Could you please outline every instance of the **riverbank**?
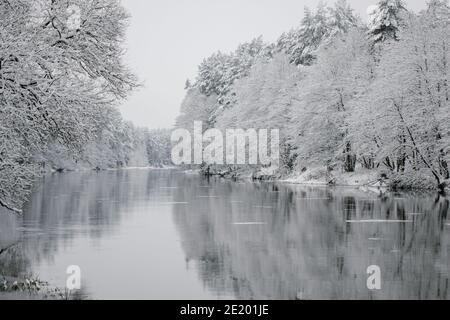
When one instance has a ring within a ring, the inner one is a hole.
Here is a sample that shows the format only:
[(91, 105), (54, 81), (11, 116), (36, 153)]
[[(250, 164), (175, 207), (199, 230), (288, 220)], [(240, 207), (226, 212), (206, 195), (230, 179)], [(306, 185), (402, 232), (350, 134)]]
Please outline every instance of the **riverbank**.
[[(319, 166), (307, 168), (287, 174), (283, 174), (272, 168), (251, 168), (247, 166), (239, 167), (212, 166), (200, 168), (182, 167), (163, 165), (157, 166), (120, 167), (116, 168), (89, 168), (85, 167), (69, 168), (60, 169), (56, 170), (53, 168), (43, 171), (43, 175), (61, 172), (106, 171), (135, 170), (171, 170), (180, 169), (186, 172), (194, 174), (200, 173), (209, 176), (217, 176), (225, 178), (245, 180), (253, 181), (257, 180), (264, 181), (275, 181), (293, 184), (298, 184), (316, 186), (323, 186), (368, 187), (385, 189), (412, 190), (437, 190), (436, 184), (434, 179), (424, 172), (416, 172), (412, 174), (387, 172), (383, 173), (376, 170), (371, 170), (357, 167), (355, 172), (344, 172), (339, 170), (335, 170), (330, 172), (324, 167)], [(450, 193), (450, 179), (444, 182), (446, 186), (443, 192)]]
[(47, 282), (41, 280), (37, 277), (23, 272), (18, 272), (14, 265), (21, 263), (20, 258), (16, 258), (21, 256), (20, 250), (21, 242), (15, 242), (7, 241), (8, 235), (5, 237), (0, 237), (0, 300), (57, 300), (66, 299), (70, 296), (68, 294), (58, 288), (50, 286)]
[(52, 287), (47, 283), (36, 278), (25, 278), (11, 277), (3, 275), (0, 275), (0, 300), (68, 300), (71, 296), (66, 292), (64, 292), (58, 288)]
[(287, 177), (280, 179), (279, 181), (296, 184), (317, 185), (354, 186), (352, 187), (368, 186), (373, 187), (388, 188), (388, 181), (380, 178), (378, 173), (370, 170), (361, 169), (354, 172), (334, 172), (331, 174), (326, 172), (325, 168), (314, 168), (305, 170), (302, 172), (296, 172), (287, 176)]
[(22, 270), (22, 267), (27, 265), (27, 261), (24, 257), (24, 252), (23, 241), (17, 231), (21, 219), (8, 214), (6, 214), (0, 207), (0, 300), (62, 300), (73, 299), (73, 295), (66, 291), (51, 285), (34, 274), (30, 273), (26, 268)]
[[(391, 173), (390, 175), (373, 170), (358, 168), (353, 172), (333, 171), (328, 173), (325, 167), (317, 167), (305, 168), (300, 171), (296, 171), (289, 174), (282, 174), (271, 168), (260, 168), (257, 170), (247, 167), (234, 168), (214, 167), (196, 169), (163, 165), (161, 166), (153, 166), (131, 167), (99, 169), (83, 168), (45, 171), (48, 174), (63, 172), (104, 171), (137, 170), (173, 170), (180, 169), (187, 173), (194, 174), (203, 174), (209, 176), (218, 176), (223, 178), (253, 181), (274, 181), (295, 184), (315, 186), (329, 186), (360, 187), (377, 188), (383, 190), (437, 190), (434, 179), (423, 172), (412, 175), (401, 173)], [(450, 194), (450, 180), (444, 181), (447, 186), (443, 191)]]
[(97, 171), (106, 171), (129, 170), (172, 170), (177, 168), (174, 166), (161, 165), (159, 166), (139, 166), (117, 167), (110, 167), (106, 168), (82, 166), (74, 167), (64, 167), (58, 168), (50, 167), (46, 167), (40, 171), (44, 174), (66, 172), (74, 172)]
[[(257, 169), (245, 167), (239, 168), (216, 168), (210, 167), (199, 170), (203, 174), (211, 176), (218, 176), (226, 178), (255, 181), (255, 180), (266, 181), (275, 181), (293, 184), (297, 184), (315, 186), (329, 186), (360, 187), (377, 188), (383, 190), (425, 190), (429, 191), (434, 190), (438, 190), (435, 180), (425, 172), (417, 172), (413, 174), (402, 173), (382, 172), (366, 169), (359, 167), (353, 172), (347, 172), (335, 170), (330, 172), (324, 167), (313, 167), (307, 168), (287, 174), (282, 174), (270, 168), (265, 168)], [(444, 181), (447, 186), (443, 191), (449, 194), (450, 190), (450, 180)]]

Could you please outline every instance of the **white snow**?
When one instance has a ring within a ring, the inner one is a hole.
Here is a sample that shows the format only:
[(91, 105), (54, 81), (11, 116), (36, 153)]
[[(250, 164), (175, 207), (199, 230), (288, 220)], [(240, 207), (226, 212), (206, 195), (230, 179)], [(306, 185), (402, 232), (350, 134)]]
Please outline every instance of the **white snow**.
[(347, 223), (411, 223), (414, 221), (408, 220), (388, 220), (376, 219), (373, 219), (369, 220), (346, 220)]

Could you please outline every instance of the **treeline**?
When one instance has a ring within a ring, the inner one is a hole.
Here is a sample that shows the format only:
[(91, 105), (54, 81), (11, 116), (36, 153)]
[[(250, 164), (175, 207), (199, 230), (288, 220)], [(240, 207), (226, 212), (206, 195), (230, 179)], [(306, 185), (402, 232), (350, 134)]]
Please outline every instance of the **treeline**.
[(115, 120), (107, 127), (102, 128), (96, 137), (87, 142), (79, 154), (75, 154), (63, 144), (55, 142), (47, 146), (43, 152), (35, 155), (32, 160), (39, 165), (41, 170), (47, 171), (52, 170), (60, 171), (93, 168), (99, 170), (115, 168), (136, 167), (162, 167), (171, 165), (170, 148), (170, 129), (151, 129), (136, 127), (131, 122), (121, 120), (119, 111), (115, 110), (119, 117), (109, 120)]
[(159, 147), (160, 139), (164, 139), (164, 135), (154, 138), (151, 131), (136, 128), (122, 119), (117, 106), (139, 83), (123, 62), (123, 43), (128, 16), (118, 0), (80, 0), (75, 2), (67, 0), (0, 0), (0, 205), (18, 212), (26, 199), (35, 178), (43, 168), (64, 169), (73, 166), (81, 165), (92, 168), (102, 168), (126, 166), (136, 162), (142, 163), (151, 159), (153, 147)]
[(339, 0), (332, 8), (321, 3), (315, 11), (307, 9), (300, 26), (282, 35), (275, 43), (267, 44), (259, 38), (239, 46), (236, 51), (229, 54), (219, 52), (201, 62), (195, 82), (187, 81), (187, 93), (176, 125), (180, 127), (191, 128), (194, 120), (203, 122), (206, 127), (229, 128), (276, 128), (281, 130), (281, 167), (278, 174), (284, 175), (315, 166), (324, 168), (329, 183), (333, 183), (333, 173), (367, 169), (389, 179), (391, 185), (399, 187), (445, 188), (449, 178), (450, 147), (449, 60), (450, 9), (447, 1), (431, 0), (426, 9), (418, 13), (410, 12), (402, 0), (383, 0), (370, 8), (369, 23), (363, 23), (344, 0)]

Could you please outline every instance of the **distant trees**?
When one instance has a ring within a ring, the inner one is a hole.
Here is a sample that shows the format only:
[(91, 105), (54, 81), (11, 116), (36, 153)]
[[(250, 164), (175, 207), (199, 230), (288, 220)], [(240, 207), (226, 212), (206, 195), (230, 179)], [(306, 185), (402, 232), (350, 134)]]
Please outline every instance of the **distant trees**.
[(172, 162), (171, 157), (171, 144), (170, 137), (171, 131), (168, 129), (153, 129), (145, 132), (146, 138), (145, 137), (148, 165), (160, 167), (164, 166), (171, 165)]

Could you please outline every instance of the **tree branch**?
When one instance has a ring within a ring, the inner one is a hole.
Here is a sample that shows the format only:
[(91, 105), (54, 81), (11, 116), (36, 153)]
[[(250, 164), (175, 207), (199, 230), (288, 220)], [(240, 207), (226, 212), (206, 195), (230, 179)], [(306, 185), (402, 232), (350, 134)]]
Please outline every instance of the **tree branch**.
[(9, 205), (0, 199), (0, 206), (5, 208), (10, 211), (14, 212), (15, 214), (22, 215), (22, 210), (9, 206)]

